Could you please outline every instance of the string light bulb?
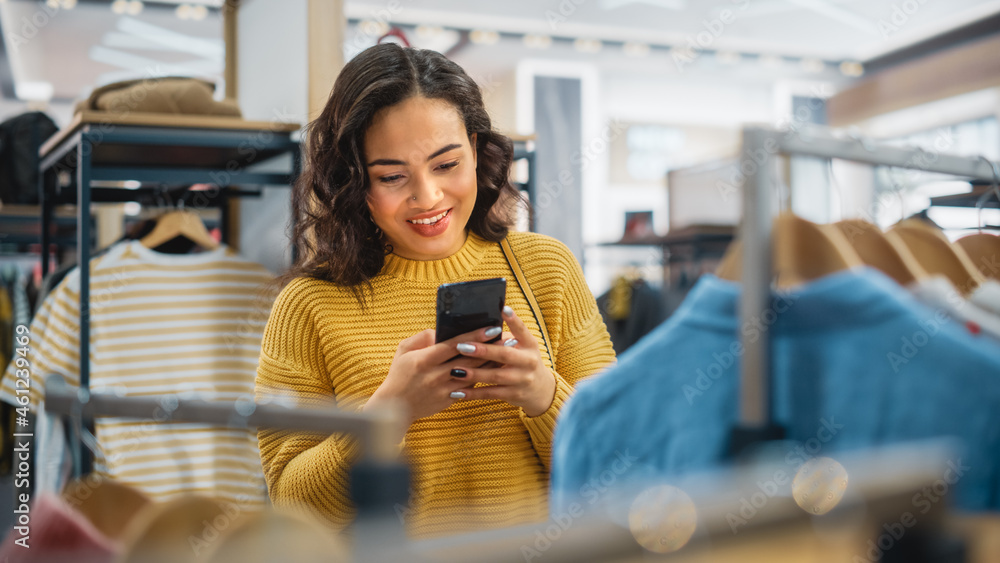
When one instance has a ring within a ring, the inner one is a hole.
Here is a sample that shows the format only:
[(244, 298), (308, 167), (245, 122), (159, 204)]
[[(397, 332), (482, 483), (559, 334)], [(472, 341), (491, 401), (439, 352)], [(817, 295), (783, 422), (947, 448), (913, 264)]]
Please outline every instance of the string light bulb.
[(523, 41), (526, 47), (534, 49), (546, 49), (550, 47), (552, 43), (552, 38), (546, 35), (528, 34), (524, 36)]
[(380, 37), (388, 33), (390, 27), (387, 22), (372, 20), (364, 20), (360, 22), (359, 26), (362, 32), (366, 35), (377, 37)]
[(730, 66), (738, 64), (742, 61), (742, 55), (739, 53), (731, 51), (718, 51), (715, 55), (715, 59), (719, 64)]
[(442, 36), (445, 32), (443, 28), (438, 26), (420, 25), (416, 29), (416, 36), (427, 39), (433, 39)]
[(632, 57), (643, 57), (648, 56), (651, 50), (650, 46), (648, 44), (637, 42), (626, 42), (623, 46), (623, 50), (626, 55)]
[(825, 69), (825, 63), (819, 59), (811, 58), (803, 59), (800, 64), (802, 68), (805, 72), (812, 73), (822, 73)]
[(777, 55), (769, 54), (764, 54), (759, 56), (759, 61), (761, 65), (766, 68), (775, 69), (780, 68), (784, 66), (784, 62), (783, 58)]
[(498, 43), (501, 35), (498, 32), (490, 30), (474, 30), (470, 32), (469, 37), (470, 41), (475, 44), (490, 45)]
[(844, 75), (852, 77), (861, 77), (864, 73), (864, 68), (861, 63), (854, 61), (845, 61), (840, 64), (840, 70)]
[(601, 51), (603, 46), (602, 42), (600, 40), (580, 38), (574, 41), (574, 47), (578, 52), (587, 53), (597, 53)]

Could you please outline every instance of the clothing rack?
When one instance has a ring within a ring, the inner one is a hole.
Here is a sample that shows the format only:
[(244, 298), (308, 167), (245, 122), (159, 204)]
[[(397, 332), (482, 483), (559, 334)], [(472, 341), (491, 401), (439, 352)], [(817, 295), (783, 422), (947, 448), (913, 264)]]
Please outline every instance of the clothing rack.
[(350, 476), (351, 495), (359, 518), (365, 522), (357, 531), (358, 549), (377, 550), (381, 547), (396, 546), (406, 537), (401, 522), (395, 515), (395, 507), (406, 503), (409, 493), (410, 469), (398, 459), (397, 430), (402, 426), (399, 410), (392, 407), (363, 412), (350, 412), (337, 409), (333, 404), (326, 408), (307, 408), (271, 403), (246, 402), (218, 403), (198, 400), (131, 397), (123, 397), (73, 388), (58, 374), (46, 378), (45, 410), (68, 420), (76, 435), (74, 443), (79, 447), (83, 440), (82, 421), (101, 416), (111, 416), (152, 420), (160, 422), (193, 422), (240, 428), (258, 427), (332, 433), (348, 433), (359, 439), (361, 456), (351, 469)]
[(71, 387), (59, 374), (46, 378), (45, 411), (59, 415), (87, 419), (106, 416), (155, 420), (159, 422), (190, 422), (242, 428), (258, 427), (331, 433), (348, 433), (357, 437), (361, 446), (361, 458), (386, 463), (395, 461), (398, 448), (392, 437), (394, 428), (399, 425), (397, 413), (393, 410), (354, 412), (339, 410), (333, 405), (324, 409), (287, 406), (279, 403), (247, 402), (224, 403), (191, 399), (126, 397), (103, 393), (93, 393)]
[[(740, 232), (742, 243), (742, 297), (740, 303), (740, 326), (752, 325), (770, 308), (772, 275), (771, 246), (772, 205), (777, 178), (774, 163), (778, 154), (811, 156), (826, 159), (841, 159), (874, 165), (913, 169), (991, 182), (995, 179), (994, 164), (982, 157), (966, 157), (934, 153), (920, 148), (899, 148), (877, 144), (867, 139), (837, 137), (828, 127), (804, 126), (786, 131), (749, 125), (743, 129), (740, 168), (744, 173), (744, 214)], [(752, 444), (783, 437), (782, 429), (774, 422), (772, 410), (770, 368), (770, 337), (766, 325), (755, 342), (740, 333), (744, 352), (741, 365), (740, 397), (738, 423), (731, 436), (730, 453), (736, 455)]]
[[(55, 205), (59, 203), (75, 203), (77, 218), (77, 263), (80, 273), (79, 375), (81, 389), (88, 389), (90, 374), (90, 268), (92, 233), (90, 211), (92, 202), (122, 202), (135, 201), (162, 193), (165, 186), (188, 186), (199, 183), (213, 184), (215, 192), (209, 202), (218, 205), (222, 213), (222, 231), (226, 240), (228, 198), (261, 195), (258, 191), (229, 190), (237, 184), (291, 186), (302, 169), (297, 123), (253, 121), (226, 117), (82, 111), (76, 114), (71, 124), (48, 139), (39, 149), (39, 195), (41, 211), (42, 276), (48, 273), (50, 226)], [(74, 459), (83, 460), (80, 443), (73, 443)], [(110, 187), (124, 182), (138, 183), (138, 188)], [(279, 168), (273, 166), (285, 155), (290, 162)], [(83, 472), (89, 460), (77, 469)]]

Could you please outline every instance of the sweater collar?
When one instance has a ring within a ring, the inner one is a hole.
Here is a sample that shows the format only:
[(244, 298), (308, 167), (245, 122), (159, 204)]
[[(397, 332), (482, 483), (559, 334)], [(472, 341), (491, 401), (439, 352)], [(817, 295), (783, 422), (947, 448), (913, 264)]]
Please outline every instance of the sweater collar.
[(404, 258), (395, 254), (390, 254), (385, 257), (385, 261), (381, 274), (410, 280), (442, 283), (455, 280), (466, 275), (478, 264), (489, 247), (494, 244), (470, 232), (465, 242), (459, 251), (445, 259), (423, 261)]

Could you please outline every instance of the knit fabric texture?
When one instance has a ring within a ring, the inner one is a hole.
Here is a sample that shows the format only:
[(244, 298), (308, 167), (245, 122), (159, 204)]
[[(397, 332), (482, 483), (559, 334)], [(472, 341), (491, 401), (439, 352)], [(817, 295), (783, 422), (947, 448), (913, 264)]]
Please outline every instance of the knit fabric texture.
[[(415, 261), (388, 254), (383, 270), (372, 281), (372, 289), (364, 311), (348, 288), (309, 278), (298, 278), (285, 287), (273, 307), (265, 332), (257, 378), (257, 398), (288, 399), (299, 405), (328, 405), (332, 399), (340, 409), (359, 411), (386, 377), (400, 341), (435, 325), (436, 288), (442, 283), (501, 277), (507, 278), (506, 304), (523, 320), (539, 344), (542, 360), (553, 372), (557, 386), (550, 409), (537, 417), (529, 417), (520, 409), (498, 400), (458, 401), (438, 414), (417, 420), (408, 428), (401, 454), (413, 471), (409, 502), (396, 510), (412, 537), (419, 538), (545, 521), (548, 508), (547, 492), (553, 434), (558, 413), (578, 382), (615, 361), (612, 345), (593, 296), (572, 253), (556, 239), (532, 233), (511, 233), (508, 238), (535, 296), (548, 329), (555, 365), (551, 367), (537, 323), (498, 244), (470, 234), (459, 252), (442, 260)], [(260, 455), (274, 506), (309, 510), (340, 530), (349, 525), (355, 513), (349, 496), (348, 470), (359, 454), (358, 441), (346, 435), (259, 429)]]

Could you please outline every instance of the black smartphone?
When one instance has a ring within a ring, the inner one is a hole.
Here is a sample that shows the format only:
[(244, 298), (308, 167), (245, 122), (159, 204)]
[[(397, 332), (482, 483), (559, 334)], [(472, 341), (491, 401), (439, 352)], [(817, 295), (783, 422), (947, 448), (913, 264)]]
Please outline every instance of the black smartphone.
[[(506, 282), (505, 278), (493, 278), (481, 280), (443, 284), (438, 287), (436, 318), (436, 342), (440, 343), (459, 335), (490, 326), (502, 326), (502, 310), (505, 304)], [(499, 335), (490, 341), (491, 343), (500, 339)]]

